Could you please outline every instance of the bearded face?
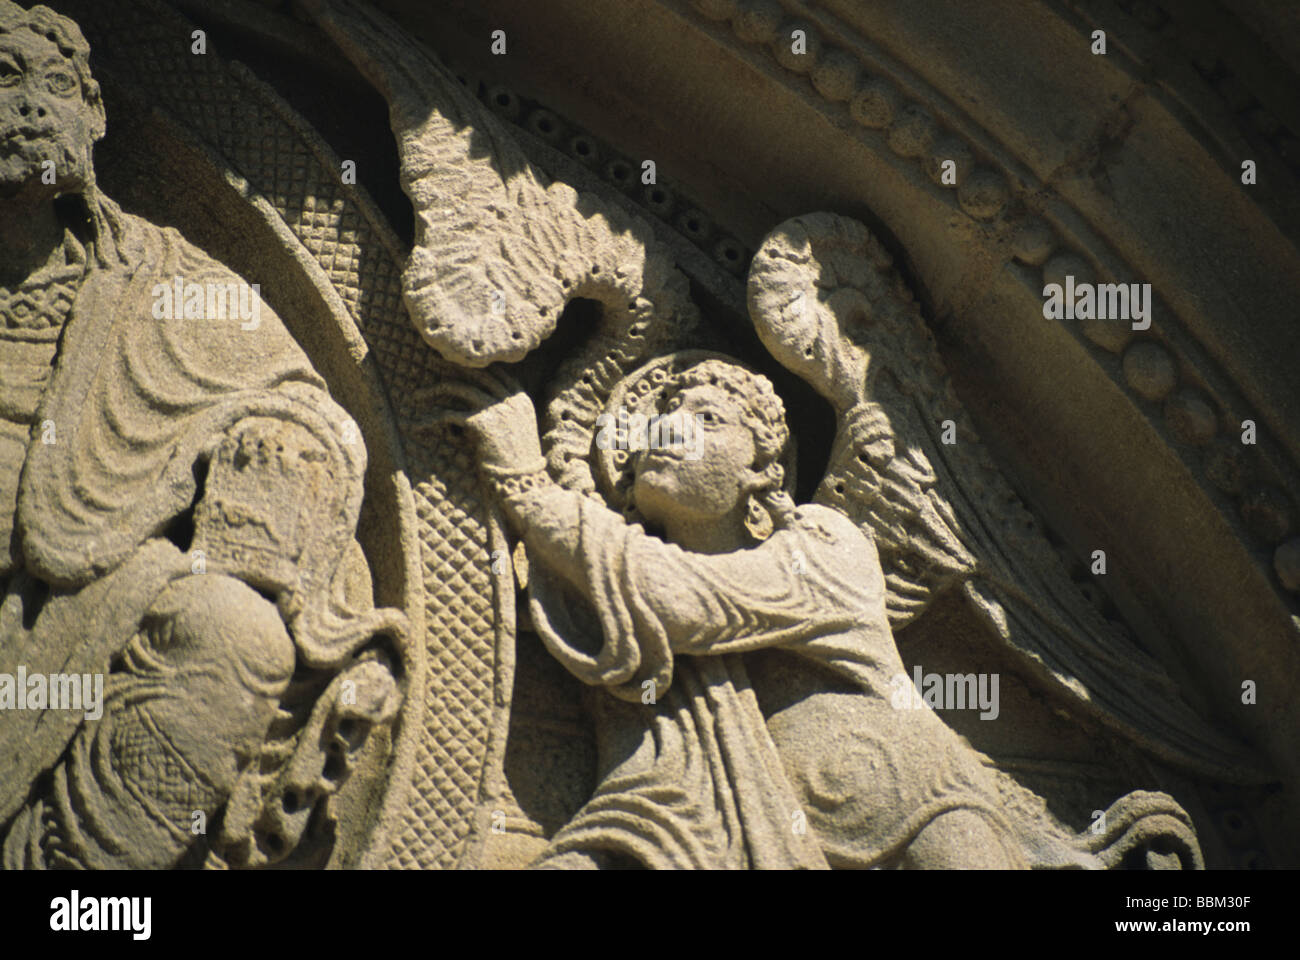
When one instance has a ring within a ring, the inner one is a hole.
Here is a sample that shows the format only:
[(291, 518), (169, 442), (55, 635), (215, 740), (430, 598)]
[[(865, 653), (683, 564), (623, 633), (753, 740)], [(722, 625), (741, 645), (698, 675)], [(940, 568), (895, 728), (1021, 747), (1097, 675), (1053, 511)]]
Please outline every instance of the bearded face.
[(75, 66), (52, 41), (28, 29), (16, 28), (0, 32), (0, 197), (11, 197), (28, 190), (52, 195), (81, 191), (90, 179), (92, 145), (103, 131), (103, 115), (96, 93), (94, 103), (87, 103)]

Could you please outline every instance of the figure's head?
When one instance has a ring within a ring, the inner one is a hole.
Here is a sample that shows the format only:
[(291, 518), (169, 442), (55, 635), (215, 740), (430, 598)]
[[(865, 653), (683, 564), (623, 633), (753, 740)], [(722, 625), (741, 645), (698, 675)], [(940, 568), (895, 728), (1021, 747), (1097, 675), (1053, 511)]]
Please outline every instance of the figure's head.
[(755, 540), (765, 539), (775, 527), (786, 523), (795, 508), (784, 488), (785, 473), (781, 461), (789, 439), (782, 402), (766, 378), (735, 364), (710, 359), (689, 367), (667, 383), (661, 396), (660, 437), (690, 438), (688, 443), (660, 443), (637, 455), (633, 499), (641, 515), (657, 525), (715, 524), (744, 510), (744, 525)]
[(0, 198), (13, 196), (23, 191), (43, 188), (50, 196), (83, 191), (92, 181), (92, 147), (105, 133), (105, 117), (99, 87), (89, 71), (89, 46), (75, 23), (41, 5), (26, 10), (9, 0), (0, 0)]

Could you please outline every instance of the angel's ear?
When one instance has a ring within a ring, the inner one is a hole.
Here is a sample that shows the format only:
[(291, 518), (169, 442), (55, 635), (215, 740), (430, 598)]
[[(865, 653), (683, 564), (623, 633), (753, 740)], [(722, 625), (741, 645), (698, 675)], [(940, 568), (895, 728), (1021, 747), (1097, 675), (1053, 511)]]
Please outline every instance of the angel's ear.
[(747, 470), (747, 475), (743, 478), (741, 486), (745, 493), (752, 495), (761, 495), (770, 490), (778, 490), (782, 488), (784, 481), (784, 468), (780, 463), (774, 461), (761, 468), (752, 464)]
[(747, 505), (744, 525), (752, 537), (759, 542), (766, 540), (774, 531), (777, 521), (768, 502), (783, 489), (784, 469), (779, 462), (772, 462), (762, 469), (749, 468), (748, 473), (741, 486), (747, 499)]

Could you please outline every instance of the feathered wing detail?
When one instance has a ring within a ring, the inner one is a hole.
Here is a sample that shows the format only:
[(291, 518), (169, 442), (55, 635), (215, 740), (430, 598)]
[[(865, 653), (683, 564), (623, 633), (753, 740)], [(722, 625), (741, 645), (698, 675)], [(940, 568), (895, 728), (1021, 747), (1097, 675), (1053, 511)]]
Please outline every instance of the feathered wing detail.
[(605, 327), (625, 343), (636, 344), (657, 321), (692, 311), (685, 279), (655, 242), (648, 224), (626, 217), (601, 200), (560, 183), (549, 184), (499, 122), (441, 63), (380, 13), (352, 0), (311, 0), (307, 4), (319, 24), (387, 100), (401, 164), (401, 183), (415, 211), (415, 244), (403, 273), (404, 298), (410, 317), (426, 342), (453, 363), (474, 367), (521, 360), (552, 332), (567, 302), (576, 297), (595, 299), (603, 304)]
[(876, 541), (886, 579), (888, 616), (895, 631), (915, 619), (944, 591), (958, 590), (1031, 676), (1154, 755), (1205, 774), (1237, 780), (1261, 780), (1246, 747), (1219, 734), (1188, 707), (1163, 668), (1103, 618), (1070, 580), (1059, 558), (983, 448), (948, 379), (932, 337), (909, 290), (880, 243), (857, 221), (830, 214), (815, 214), (786, 221), (768, 236), (753, 260), (748, 285), (749, 311), (761, 340), (779, 362), (814, 386), (836, 408), (838, 427), (828, 472), (814, 499), (846, 514)]

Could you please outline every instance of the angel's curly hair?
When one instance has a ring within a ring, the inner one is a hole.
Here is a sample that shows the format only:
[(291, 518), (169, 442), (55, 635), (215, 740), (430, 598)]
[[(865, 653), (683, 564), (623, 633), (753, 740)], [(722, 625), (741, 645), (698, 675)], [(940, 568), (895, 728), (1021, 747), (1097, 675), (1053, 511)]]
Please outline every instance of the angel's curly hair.
[(777, 529), (788, 525), (794, 517), (795, 506), (785, 486), (786, 478), (782, 460), (790, 439), (783, 403), (768, 377), (740, 365), (717, 359), (707, 359), (669, 378), (659, 400), (664, 405), (673, 395), (693, 386), (715, 386), (721, 388), (738, 401), (746, 425), (753, 435), (756, 451), (753, 469), (763, 474), (765, 481), (762, 487), (750, 496), (749, 511), (746, 527), (755, 539), (761, 541)]
[[(90, 47), (76, 22), (42, 5), (25, 9), (10, 0), (0, 0), (0, 34), (26, 29), (49, 40), (71, 64), (79, 82), (84, 101), (102, 114), (102, 102), (99, 84), (93, 78), (90, 67)], [(104, 131), (97, 122), (94, 131), (95, 140), (101, 138)]]

